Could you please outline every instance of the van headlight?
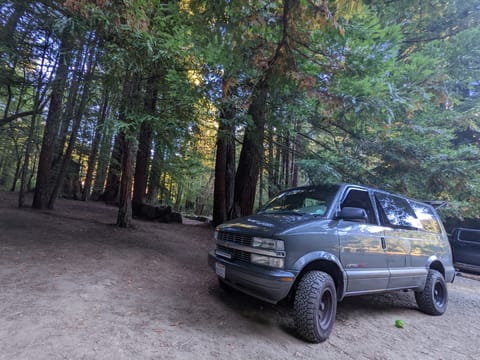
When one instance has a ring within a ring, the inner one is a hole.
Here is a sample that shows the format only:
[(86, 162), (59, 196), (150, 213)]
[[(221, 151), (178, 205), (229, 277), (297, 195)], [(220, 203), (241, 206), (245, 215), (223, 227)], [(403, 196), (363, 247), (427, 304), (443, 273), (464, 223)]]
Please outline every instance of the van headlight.
[(285, 262), (285, 244), (283, 240), (279, 240), (275, 239), (258, 237), (252, 237), (252, 248), (257, 250), (252, 250), (251, 257), (250, 256), (251, 263), (259, 265), (271, 267), (276, 268), (284, 268)]
[(283, 251), (285, 250), (284, 241), (282, 240), (278, 240), (274, 239), (257, 237), (253, 237), (252, 240), (252, 247), (268, 250), (279, 251)]
[(284, 258), (282, 257), (273, 257), (264, 255), (254, 254), (252, 252), (251, 257), (251, 263), (255, 264), (260, 265), (277, 268), (284, 268)]

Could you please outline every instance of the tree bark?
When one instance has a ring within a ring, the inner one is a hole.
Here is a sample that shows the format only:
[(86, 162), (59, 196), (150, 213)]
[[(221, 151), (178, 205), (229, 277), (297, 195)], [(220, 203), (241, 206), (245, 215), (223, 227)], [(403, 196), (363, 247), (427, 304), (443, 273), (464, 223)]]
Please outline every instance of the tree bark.
[[(150, 156), (153, 133), (152, 126), (150, 120), (142, 122), (138, 140), (139, 146), (137, 153), (135, 167), (134, 184), (133, 197), (132, 201), (133, 205), (133, 216), (137, 215), (136, 212), (137, 205), (142, 204), (146, 193)], [(147, 81), (145, 98), (144, 101), (144, 112), (150, 115), (154, 115), (156, 111), (156, 107), (158, 91), (157, 78), (156, 76), (151, 76)]]
[[(21, 174), (19, 196), (18, 201), (18, 205), (20, 208), (25, 206), (25, 197), (26, 179), (30, 162), (30, 158), (33, 146), (33, 138), (35, 133), (36, 121), (36, 115), (32, 115), (26, 144), (24, 160), (22, 169)], [(40, 91), (37, 89), (37, 93)]]
[[(25, 206), (25, 190), (29, 190), (29, 189), (33, 175), (33, 170), (27, 182), (27, 175), (29, 170), (31, 154), (32, 152), (36, 126), (37, 126), (37, 114), (32, 111), (30, 125), (26, 142), (24, 160), (21, 173), (21, 180), (18, 201), (18, 205), (20, 208)], [(46, 95), (47, 86), (46, 85), (42, 91), (42, 81), (44, 74), (43, 70), (40, 70), (37, 77), (37, 85), (35, 92), (34, 108), (40, 108), (43, 101)], [(43, 69), (46, 61), (46, 55), (49, 44), (46, 40), (44, 47), (40, 69)]]
[(224, 105), (220, 113), (219, 127), (217, 135), (214, 190), (214, 197), (212, 223), (215, 226), (233, 218), (234, 212), (234, 195), (235, 173), (235, 144), (233, 120), (235, 116), (235, 109), (229, 104), (230, 100), (230, 95), (225, 82), (223, 85), (224, 93)]
[(271, 198), (276, 194), (278, 190), (277, 188), (276, 167), (277, 160), (275, 157), (274, 128), (270, 125), (268, 132), (268, 161), (267, 165), (268, 173), (268, 197)]
[(95, 51), (92, 48), (88, 61), (88, 68), (86, 76), (85, 74), (84, 86), (83, 86), (81, 99), (74, 117), (72, 130), (67, 148), (62, 160), (57, 176), (55, 184), (49, 199), (48, 208), (53, 209), (63, 183), (68, 166), (71, 160), (82, 118), (84, 114), (89, 94), (89, 90), (91, 81), (96, 64), (94, 60)]
[(163, 154), (164, 156), (163, 144), (156, 142), (155, 147), (154, 157), (153, 157), (148, 187), (147, 200), (152, 203), (156, 203), (158, 201), (160, 185), (161, 177), (161, 171), (163, 163)]
[(110, 160), (110, 164), (105, 187), (105, 190), (101, 197), (103, 201), (110, 202), (118, 202), (119, 189), (120, 185), (120, 178), (122, 167), (123, 148), (124, 136), (123, 132), (119, 132), (115, 138), (112, 155)]
[(116, 222), (117, 226), (124, 228), (130, 227), (132, 218), (131, 193), (132, 182), (133, 174), (133, 143), (131, 139), (125, 136), (125, 139), (123, 149), (122, 174), (120, 183), (119, 204), (119, 209)]
[(54, 150), (54, 161), (55, 165), (53, 171), (55, 177), (57, 176), (61, 165), (61, 160), (63, 156), (71, 123), (74, 121), (75, 115), (75, 110), (77, 106), (77, 100), (79, 96), (79, 91), (83, 76), (83, 71), (86, 59), (86, 55), (81, 51), (77, 51), (75, 62), (72, 58), (74, 72), (72, 70), (71, 79), (67, 85), (68, 90), (68, 94), (66, 97), (64, 109), (62, 118), (59, 124), (58, 136), (56, 138)]
[(64, 32), (62, 36), (59, 52), (60, 56), (55, 76), (52, 85), (52, 94), (51, 92), (49, 111), (47, 117), (40, 155), (38, 167), (36, 186), (32, 207), (36, 209), (42, 209), (47, 208), (51, 192), (50, 173), (54, 154), (54, 146), (61, 118), (62, 110), (62, 103), (65, 87), (67, 80), (69, 64), (71, 59), (72, 42), (68, 33)]
[(252, 95), (252, 101), (249, 107), (248, 113), (251, 117), (252, 121), (246, 128), (235, 179), (235, 216), (245, 216), (253, 213), (254, 204), (257, 182), (263, 158), (263, 142), (265, 123), (265, 113), (267, 93), (268, 88), (266, 77), (261, 82)]
[(84, 188), (82, 194), (82, 201), (86, 201), (90, 195), (93, 176), (94, 171), (97, 158), (97, 154), (104, 129), (103, 128), (108, 111), (109, 97), (108, 91), (107, 90), (104, 96), (100, 114), (96, 126), (94, 138), (92, 144), (92, 148), (88, 158), (87, 169)]
[(111, 158), (112, 148), (112, 142), (113, 136), (111, 127), (107, 125), (109, 123), (105, 122), (104, 127), (101, 133), (101, 144), (99, 153), (98, 160), (92, 194), (91, 194), (90, 198), (97, 200), (101, 197), (104, 192), (105, 184), (106, 177), (109, 163)]
[(285, 136), (285, 142), (283, 148), (282, 154), (283, 160), (283, 184), (284, 188), (288, 188), (290, 185), (290, 171), (291, 167), (290, 162), (290, 136), (287, 131), (287, 133)]
[[(131, 226), (132, 214), (132, 183), (134, 171), (133, 170), (134, 144), (134, 136), (133, 131), (126, 126), (127, 133), (123, 133), (122, 152), (123, 157), (122, 162), (119, 197), (119, 210), (117, 218), (117, 226), (125, 228)], [(138, 100), (139, 93), (140, 75), (127, 73), (122, 94), (123, 101), (119, 113), (119, 120), (125, 124), (129, 124), (132, 120), (129, 114), (133, 113)]]

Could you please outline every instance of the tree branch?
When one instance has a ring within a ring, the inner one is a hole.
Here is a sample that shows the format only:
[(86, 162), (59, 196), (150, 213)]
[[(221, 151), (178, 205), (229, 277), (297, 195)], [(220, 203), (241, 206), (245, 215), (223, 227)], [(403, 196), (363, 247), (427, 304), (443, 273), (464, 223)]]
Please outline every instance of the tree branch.
[(40, 109), (36, 109), (32, 110), (18, 113), (8, 116), (7, 116), (2, 119), (0, 119), (0, 127), (1, 127), (19, 118), (27, 116), (35, 115), (40, 113)]

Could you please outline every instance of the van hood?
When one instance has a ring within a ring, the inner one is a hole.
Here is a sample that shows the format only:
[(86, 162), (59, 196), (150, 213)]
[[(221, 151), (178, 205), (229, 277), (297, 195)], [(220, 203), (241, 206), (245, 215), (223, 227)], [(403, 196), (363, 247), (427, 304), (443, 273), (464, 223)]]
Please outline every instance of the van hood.
[(270, 237), (276, 234), (278, 234), (295, 226), (311, 221), (317, 218), (311, 215), (281, 214), (263, 214), (259, 215), (255, 215), (239, 218), (220, 225), (217, 228), (218, 231), (222, 231), (234, 233), (241, 233), (244, 235)]

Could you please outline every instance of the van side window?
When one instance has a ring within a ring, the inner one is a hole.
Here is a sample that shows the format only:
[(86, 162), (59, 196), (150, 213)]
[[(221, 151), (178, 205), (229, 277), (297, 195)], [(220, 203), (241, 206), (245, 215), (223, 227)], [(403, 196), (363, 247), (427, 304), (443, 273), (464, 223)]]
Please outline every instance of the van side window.
[(435, 233), (441, 233), (441, 228), (433, 209), (429, 206), (425, 204), (413, 201), (410, 201), (411, 205), (418, 219), (421, 223), (425, 231)]
[(348, 207), (352, 207), (361, 208), (365, 210), (368, 216), (368, 223), (373, 224), (377, 224), (377, 223), (374, 211), (368, 192), (363, 190), (351, 189), (348, 194), (342, 202), (341, 204), (341, 208)]
[(383, 211), (382, 222), (383, 225), (411, 229), (421, 229), (423, 228), (421, 223), (417, 217), (414, 211), (409, 204), (406, 199), (388, 194), (380, 193), (375, 193), (375, 197), (381, 214)]
[(472, 229), (473, 230), (467, 229), (459, 229), (458, 232), (458, 239), (461, 241), (469, 242), (480, 243), (480, 231)]

